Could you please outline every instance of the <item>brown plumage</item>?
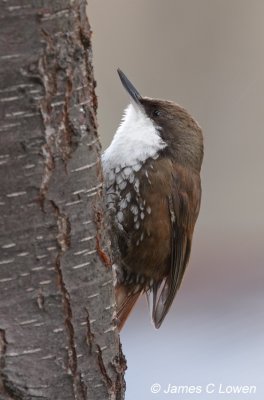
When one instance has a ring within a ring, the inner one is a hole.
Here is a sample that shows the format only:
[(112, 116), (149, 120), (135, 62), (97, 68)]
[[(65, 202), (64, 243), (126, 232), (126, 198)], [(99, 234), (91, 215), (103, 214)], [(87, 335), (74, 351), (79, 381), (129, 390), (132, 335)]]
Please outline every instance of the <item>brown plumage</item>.
[[(117, 318), (121, 329), (140, 294), (145, 292), (150, 300), (154, 324), (158, 329), (164, 319), (180, 286), (190, 255), (192, 239), (195, 223), (199, 212), (201, 195), (200, 172), (203, 155), (203, 143), (201, 130), (195, 121), (184, 109), (172, 102), (142, 98), (129, 81), (121, 74), (121, 79), (136, 105), (148, 124), (154, 127), (153, 135), (159, 135), (160, 143), (154, 156), (150, 146), (144, 159), (138, 150), (138, 157), (133, 158), (124, 162), (114, 157), (114, 146), (122, 150), (122, 140), (117, 141), (103, 156), (103, 163), (106, 181), (107, 200), (112, 229), (119, 251), (115, 261), (117, 278), (116, 290), (117, 310)], [(134, 127), (144, 127), (143, 135), (147, 132), (144, 124), (138, 124), (136, 119)], [(135, 146), (143, 145), (139, 139), (127, 138), (135, 142)], [(123, 135), (130, 131), (130, 126), (125, 127)]]

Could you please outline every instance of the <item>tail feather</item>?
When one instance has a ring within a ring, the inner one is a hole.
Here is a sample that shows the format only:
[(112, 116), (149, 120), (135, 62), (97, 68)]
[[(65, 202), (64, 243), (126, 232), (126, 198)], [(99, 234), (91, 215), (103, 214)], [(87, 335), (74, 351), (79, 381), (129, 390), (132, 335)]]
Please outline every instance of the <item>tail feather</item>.
[(134, 292), (132, 288), (129, 286), (118, 284), (115, 289), (116, 300), (117, 306), (117, 312), (118, 328), (120, 332), (122, 329), (129, 315), (133, 308), (141, 293), (141, 291)]

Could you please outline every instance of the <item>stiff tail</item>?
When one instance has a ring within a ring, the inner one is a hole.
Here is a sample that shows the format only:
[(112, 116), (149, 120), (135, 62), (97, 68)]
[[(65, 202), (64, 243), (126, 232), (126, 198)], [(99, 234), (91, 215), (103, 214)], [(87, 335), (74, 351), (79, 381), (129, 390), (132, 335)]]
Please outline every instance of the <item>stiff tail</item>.
[(141, 291), (134, 292), (132, 287), (130, 286), (126, 286), (121, 284), (117, 284), (115, 288), (115, 292), (117, 307), (117, 313), (118, 327), (119, 331), (121, 331), (130, 313), (139, 297), (141, 293)]

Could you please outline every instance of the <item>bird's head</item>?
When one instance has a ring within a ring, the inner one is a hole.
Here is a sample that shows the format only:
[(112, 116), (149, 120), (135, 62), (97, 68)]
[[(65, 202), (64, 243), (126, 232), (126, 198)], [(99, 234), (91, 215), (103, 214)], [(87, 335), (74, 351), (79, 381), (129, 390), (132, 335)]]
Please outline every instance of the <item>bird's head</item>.
[[(202, 131), (197, 123), (185, 109), (173, 102), (164, 100), (154, 99), (146, 97), (142, 97), (134, 86), (120, 69), (117, 70), (122, 83), (131, 98), (131, 104), (127, 110), (122, 124), (119, 129), (127, 125), (124, 133), (131, 131), (138, 125), (138, 131), (142, 125), (149, 128), (146, 135), (149, 141), (153, 140), (153, 143), (160, 143), (160, 147), (159, 151), (177, 161), (200, 172), (203, 156), (203, 140)], [(141, 133), (137, 131), (136, 135), (144, 134), (143, 128)]]

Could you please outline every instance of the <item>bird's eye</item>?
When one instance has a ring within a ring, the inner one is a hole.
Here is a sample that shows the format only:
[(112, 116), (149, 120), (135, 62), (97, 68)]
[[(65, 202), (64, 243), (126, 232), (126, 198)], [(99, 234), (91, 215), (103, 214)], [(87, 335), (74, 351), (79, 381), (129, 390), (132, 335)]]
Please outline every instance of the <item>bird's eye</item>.
[(161, 115), (161, 111), (157, 109), (155, 109), (152, 114), (153, 114), (153, 117), (159, 117)]

